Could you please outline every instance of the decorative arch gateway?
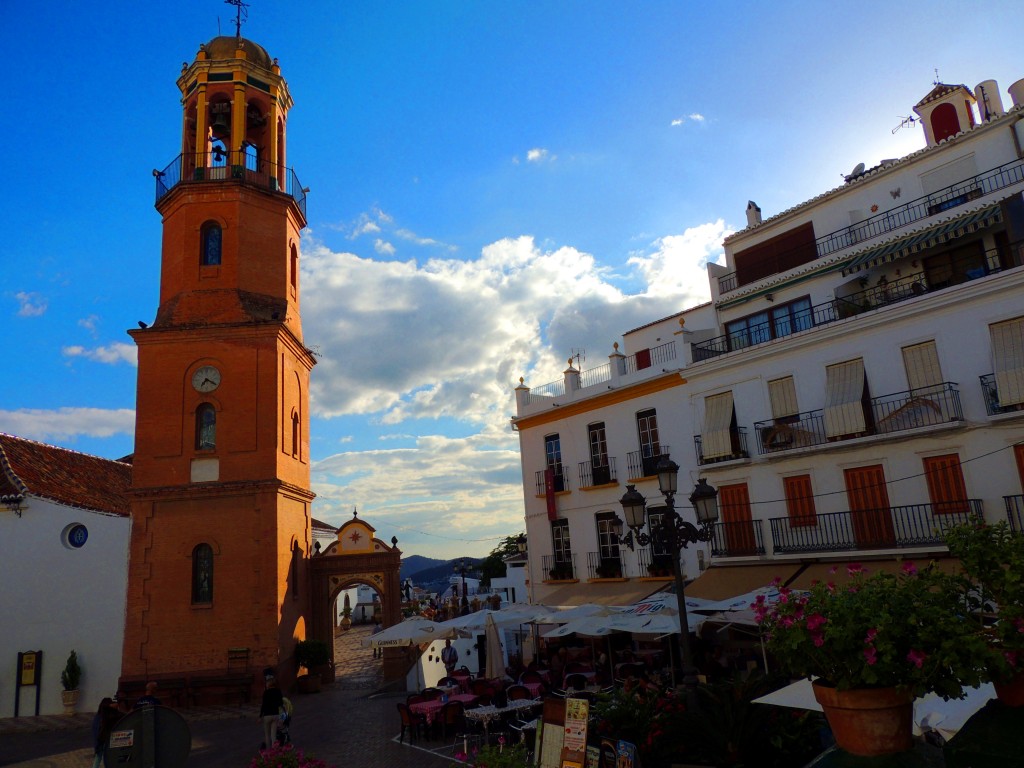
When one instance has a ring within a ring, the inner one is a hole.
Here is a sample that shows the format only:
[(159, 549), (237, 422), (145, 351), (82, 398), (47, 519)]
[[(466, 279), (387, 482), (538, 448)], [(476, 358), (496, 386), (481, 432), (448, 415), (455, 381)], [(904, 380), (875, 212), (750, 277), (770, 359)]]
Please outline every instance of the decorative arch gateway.
[[(323, 640), (332, 646), (334, 621), (332, 607), (338, 594), (342, 591), (360, 584), (368, 584), (378, 592), (381, 605), (382, 625), (386, 628), (400, 621), (402, 597), (400, 579), (401, 551), (397, 547), (397, 537), (392, 537), (390, 546), (375, 536), (375, 529), (364, 520), (358, 518), (357, 510), (353, 510), (353, 517), (338, 529), (337, 539), (321, 551), (316, 552), (310, 561), (311, 597), (310, 620), (310, 637)], [(407, 664), (403, 650), (384, 648), (383, 670), (385, 679), (389, 680), (404, 676)]]

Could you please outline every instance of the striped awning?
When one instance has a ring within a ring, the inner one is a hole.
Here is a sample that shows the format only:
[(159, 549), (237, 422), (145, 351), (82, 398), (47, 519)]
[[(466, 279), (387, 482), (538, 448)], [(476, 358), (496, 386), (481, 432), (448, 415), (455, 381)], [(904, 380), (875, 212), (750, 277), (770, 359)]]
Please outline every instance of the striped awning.
[(870, 248), (858, 254), (851, 255), (851, 260), (841, 269), (844, 276), (907, 256), (913, 255), (971, 233), (977, 232), (1002, 221), (1001, 206), (997, 204), (981, 210), (970, 213), (919, 232), (913, 233), (881, 245)]

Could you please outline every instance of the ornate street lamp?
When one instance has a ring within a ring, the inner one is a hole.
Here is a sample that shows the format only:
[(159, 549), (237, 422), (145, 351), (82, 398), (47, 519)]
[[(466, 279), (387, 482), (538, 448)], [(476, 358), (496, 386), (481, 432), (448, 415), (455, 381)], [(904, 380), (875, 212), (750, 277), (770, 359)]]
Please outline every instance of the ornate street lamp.
[(678, 465), (665, 454), (656, 468), (660, 490), (665, 499), (666, 510), (661, 516), (661, 523), (652, 526), (650, 534), (644, 533), (646, 499), (631, 485), (627, 485), (627, 491), (620, 500), (629, 530), (625, 536), (621, 535), (622, 523), (618, 523), (616, 532), (621, 542), (633, 550), (635, 545), (646, 546), (654, 542), (670, 551), (680, 625), (680, 650), (688, 709), (697, 710), (696, 690), (697, 671), (693, 663), (680, 558), (681, 553), (689, 544), (710, 541), (713, 535), (713, 523), (718, 520), (717, 490), (700, 479), (688, 500), (695, 510), (700, 527), (683, 520), (675, 508), (674, 498), (678, 488)]
[(525, 534), (521, 533), (516, 540), (517, 551), (521, 556), (525, 556), (527, 552), (527, 538)]
[(470, 611), (466, 585), (466, 574), (472, 570), (464, 558), (453, 569), (454, 573), (461, 576), (461, 615), (468, 615)]

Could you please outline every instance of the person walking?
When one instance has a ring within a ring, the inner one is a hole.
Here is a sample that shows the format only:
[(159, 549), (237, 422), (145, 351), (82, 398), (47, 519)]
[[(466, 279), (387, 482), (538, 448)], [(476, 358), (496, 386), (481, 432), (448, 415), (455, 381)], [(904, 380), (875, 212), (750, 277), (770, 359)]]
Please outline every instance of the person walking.
[(93, 768), (102, 768), (105, 750), (113, 727), (123, 714), (119, 709), (115, 700), (109, 697), (103, 697), (100, 702), (92, 723), (92, 734), (94, 746), (94, 757)]
[[(375, 635), (383, 630), (381, 622), (378, 618), (375, 622), (371, 635)], [(379, 646), (374, 646), (373, 651), (373, 658), (375, 659), (383, 657), (383, 649)]]
[(283, 696), (273, 675), (266, 675), (265, 680), (265, 689), (262, 696), (260, 710), (258, 716), (262, 723), (264, 738), (260, 748), (262, 751), (271, 747), (276, 743), (280, 712), (283, 705)]
[(441, 659), (446, 670), (446, 674), (450, 676), (455, 670), (459, 658), (457, 650), (451, 644), (451, 639), (445, 639), (445, 646), (441, 652)]

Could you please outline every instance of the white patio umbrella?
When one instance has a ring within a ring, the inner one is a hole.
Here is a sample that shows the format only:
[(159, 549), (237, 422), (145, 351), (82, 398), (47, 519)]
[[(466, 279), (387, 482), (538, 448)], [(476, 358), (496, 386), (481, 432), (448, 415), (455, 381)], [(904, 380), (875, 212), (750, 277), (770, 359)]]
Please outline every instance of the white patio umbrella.
[(439, 624), (419, 616), (414, 616), (368, 637), (362, 641), (363, 647), (399, 647), (414, 644), (426, 643), (441, 639), (458, 637), (461, 633), (458, 629), (450, 627), (443, 627)]
[(623, 607), (611, 606), (589, 603), (585, 603), (574, 607), (561, 609), (536, 622), (539, 623), (556, 623), (561, 624), (580, 619), (607, 616), (623, 611)]
[(486, 656), (485, 676), (490, 679), (505, 677), (505, 671), (503, 649), (498, 627), (494, 620), (494, 616), (490, 614), (486, 617), (485, 624)]
[(546, 638), (557, 638), (575, 634), (585, 635), (593, 637), (605, 636), (611, 634), (614, 630), (608, 627), (606, 617), (584, 617), (563, 624), (541, 635)]

